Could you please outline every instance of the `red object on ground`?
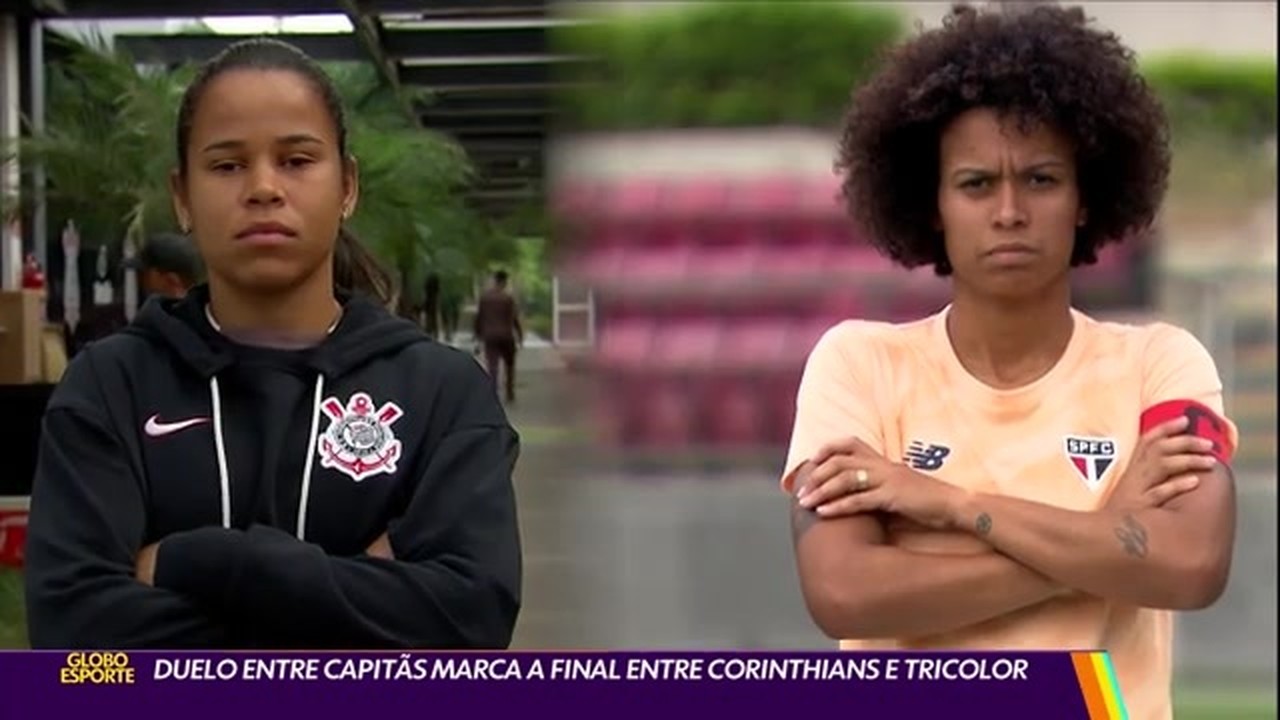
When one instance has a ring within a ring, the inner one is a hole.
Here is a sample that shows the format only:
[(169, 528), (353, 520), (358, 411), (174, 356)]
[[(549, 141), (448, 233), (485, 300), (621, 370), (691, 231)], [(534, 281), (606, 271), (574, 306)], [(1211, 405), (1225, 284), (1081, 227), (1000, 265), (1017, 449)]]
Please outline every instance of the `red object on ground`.
[(28, 514), (26, 510), (18, 510), (14, 511), (0, 510), (0, 567), (21, 568), (23, 566)]
[(46, 283), (45, 279), (45, 275), (34, 255), (28, 253), (24, 263), (22, 277), (22, 288), (27, 289), (43, 289)]

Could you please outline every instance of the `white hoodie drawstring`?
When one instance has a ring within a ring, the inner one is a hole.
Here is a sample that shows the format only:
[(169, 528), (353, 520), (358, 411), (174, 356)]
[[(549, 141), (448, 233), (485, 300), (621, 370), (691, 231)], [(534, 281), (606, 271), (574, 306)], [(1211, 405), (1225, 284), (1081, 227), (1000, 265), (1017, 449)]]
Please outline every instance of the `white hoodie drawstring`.
[[(314, 396), (311, 427), (306, 448), (298, 510), (296, 535), (301, 540), (305, 539), (305, 530), (309, 500), (310, 484), (314, 455), (317, 451), (318, 427), (322, 403), (324, 383), (323, 374), (317, 374)], [(229, 477), (222, 426), (220, 394), (218, 381), (215, 375), (210, 380), (210, 388), (214, 427), (215, 441), (220, 483), (222, 522), (224, 528), (231, 528), (231, 502)], [(210, 305), (206, 304), (204, 308), (205, 315), (212, 328), (221, 334), (222, 328), (212, 314)], [(338, 315), (325, 333), (331, 333), (336, 329), (346, 310), (340, 306)]]
[(318, 374), (316, 380), (313, 403), (312, 420), (304, 465), (298, 509), (297, 528), (296, 534), (299, 540), (305, 540), (305, 534), (311, 477), (314, 458), (317, 451), (318, 428), (323, 396), (324, 378), (323, 374)]
[(210, 378), (210, 389), (214, 428), (214, 435), (220, 483), (221, 509), (223, 527), (229, 529), (231, 525), (231, 506), (230, 487), (222, 425), (220, 394), (217, 376)]
[[(298, 510), (296, 535), (301, 540), (305, 540), (305, 534), (312, 470), (318, 435), (318, 428), (323, 396), (324, 382), (324, 374), (318, 374), (315, 384), (311, 426), (305, 456)], [(224, 528), (231, 528), (231, 503), (230, 484), (223, 430), (220, 393), (217, 376), (210, 378), (210, 388), (214, 430), (214, 436), (219, 475), (222, 524)]]

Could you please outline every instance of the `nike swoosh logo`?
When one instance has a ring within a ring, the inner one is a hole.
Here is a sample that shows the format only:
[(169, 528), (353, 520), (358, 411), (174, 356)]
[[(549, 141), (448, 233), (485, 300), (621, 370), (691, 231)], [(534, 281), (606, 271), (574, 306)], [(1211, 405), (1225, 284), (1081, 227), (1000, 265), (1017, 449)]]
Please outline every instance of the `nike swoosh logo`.
[(172, 434), (191, 427), (209, 422), (209, 418), (205, 417), (199, 418), (195, 418), (174, 422), (166, 423), (159, 421), (159, 415), (153, 415), (146, 422), (144, 430), (149, 437), (161, 437)]

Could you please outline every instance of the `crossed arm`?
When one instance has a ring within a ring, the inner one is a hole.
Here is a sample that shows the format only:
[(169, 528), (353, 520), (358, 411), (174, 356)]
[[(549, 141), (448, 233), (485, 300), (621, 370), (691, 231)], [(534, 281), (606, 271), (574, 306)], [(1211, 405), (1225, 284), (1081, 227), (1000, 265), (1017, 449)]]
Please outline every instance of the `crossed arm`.
[[(1036, 604), (1062, 593), (1064, 589), (1045, 576), (1001, 554), (945, 555), (920, 553), (888, 545), (882, 520), (876, 514), (862, 514), (824, 520), (792, 499), (791, 517), (796, 558), (803, 595), (811, 616), (823, 632), (832, 639), (919, 636), (937, 634), (976, 624)], [(801, 468), (797, 483), (803, 483), (814, 466), (810, 463)]]
[[(1109, 506), (1093, 512), (1076, 512), (1014, 498), (928, 488), (943, 493), (947, 528), (969, 532), (986, 541), (994, 552), (968, 556), (924, 554), (886, 545), (884, 528), (875, 510), (825, 520), (793, 499), (792, 521), (796, 555), (803, 593), (816, 624), (832, 638), (916, 636), (947, 632), (1007, 614), (1074, 590), (1141, 606), (1180, 609), (1202, 608), (1217, 600), (1226, 584), (1233, 544), (1235, 515), (1233, 480), (1228, 467), (1219, 466), (1199, 477), (1194, 492), (1184, 492), (1162, 504)], [(798, 472), (796, 487), (806, 487), (816, 466), (807, 462)], [(904, 469), (906, 482), (931, 483), (939, 482)]]
[[(886, 440), (879, 431), (881, 418), (894, 411), (885, 396), (884, 368), (893, 362), (878, 349), (883, 342), (876, 325), (847, 321), (827, 332), (809, 356), (797, 398), (796, 426), (788, 467), (797, 469), (788, 487), (801, 489), (803, 500), (792, 499), (791, 513), (797, 563), (803, 595), (817, 624), (832, 638), (912, 637), (944, 633), (1009, 614), (1065, 594), (1079, 592), (1137, 606), (1180, 609), (1205, 608), (1221, 595), (1229, 572), (1235, 532), (1235, 493), (1228, 453), (1218, 454), (1217, 463), (1201, 463), (1221, 443), (1188, 433), (1191, 417), (1180, 427), (1174, 419), (1152, 431), (1101, 509), (1091, 512), (1072, 511), (1009, 497), (970, 493), (880, 457)], [(1141, 352), (1143, 401), (1152, 411), (1170, 401), (1203, 403), (1206, 410), (1221, 413), (1221, 384), (1211, 357), (1193, 336), (1170, 326), (1151, 330)], [(887, 544), (883, 517), (904, 516), (933, 529), (964, 532), (985, 543), (990, 552), (967, 555), (928, 555)], [(861, 449), (847, 451), (843, 466), (833, 468), (816, 445), (830, 438), (833, 427), (861, 438)], [(1230, 423), (1211, 423), (1226, 445), (1234, 445)], [(826, 483), (839, 475), (844, 482)]]
[(1160, 506), (1137, 509), (1107, 508), (1090, 512), (1071, 511), (1014, 498), (981, 494), (968, 497), (957, 507), (957, 521), (985, 539), (996, 550), (1052, 578), (1059, 583), (1104, 598), (1140, 606), (1183, 610), (1200, 609), (1213, 604), (1224, 591), (1229, 573), (1235, 532), (1235, 491), (1230, 468), (1220, 465), (1200, 477), (1199, 487)]
[[(477, 365), (458, 357), (467, 372), (437, 406), (443, 418), (453, 418), (427, 453), (403, 510), (361, 556), (337, 556), (275, 527), (253, 524), (243, 528), (195, 527), (170, 534), (151, 546), (148, 487), (120, 431), (106, 413), (87, 360), (71, 368), (45, 417), (28, 534), (25, 578), (30, 642), (35, 648), (320, 647), (364, 647), (499, 648), (508, 645), (520, 603), (521, 559), (511, 475), (520, 444)], [(67, 383), (90, 399), (79, 400)]]

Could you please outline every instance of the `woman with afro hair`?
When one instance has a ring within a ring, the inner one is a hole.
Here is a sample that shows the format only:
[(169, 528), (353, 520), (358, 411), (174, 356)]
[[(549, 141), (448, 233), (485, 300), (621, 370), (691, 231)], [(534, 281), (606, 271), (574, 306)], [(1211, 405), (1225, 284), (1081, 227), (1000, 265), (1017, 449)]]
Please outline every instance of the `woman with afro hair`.
[(851, 319), (830, 329), (811, 352), (803, 376), (782, 486), (791, 496), (795, 553), (803, 595), (815, 623), (849, 649), (1104, 649), (1110, 652), (1132, 718), (1171, 718), (1172, 611), (1204, 608), (1217, 600), (1227, 583), (1235, 533), (1235, 490), (1229, 464), (1239, 435), (1224, 413), (1221, 382), (1210, 354), (1189, 332), (1167, 324), (1127, 325), (1096, 320), (1072, 307), (1072, 269), (1095, 262), (1099, 248), (1148, 230), (1162, 202), (1169, 169), (1168, 130), (1162, 108), (1136, 69), (1132, 52), (1113, 34), (1093, 27), (1079, 8), (1037, 5), (1011, 13), (956, 6), (940, 28), (924, 32), (893, 50), (875, 76), (855, 92), (842, 131), (838, 162), (848, 209), (879, 249), (904, 267), (930, 266), (952, 282), (951, 303), (935, 315), (902, 325)]

